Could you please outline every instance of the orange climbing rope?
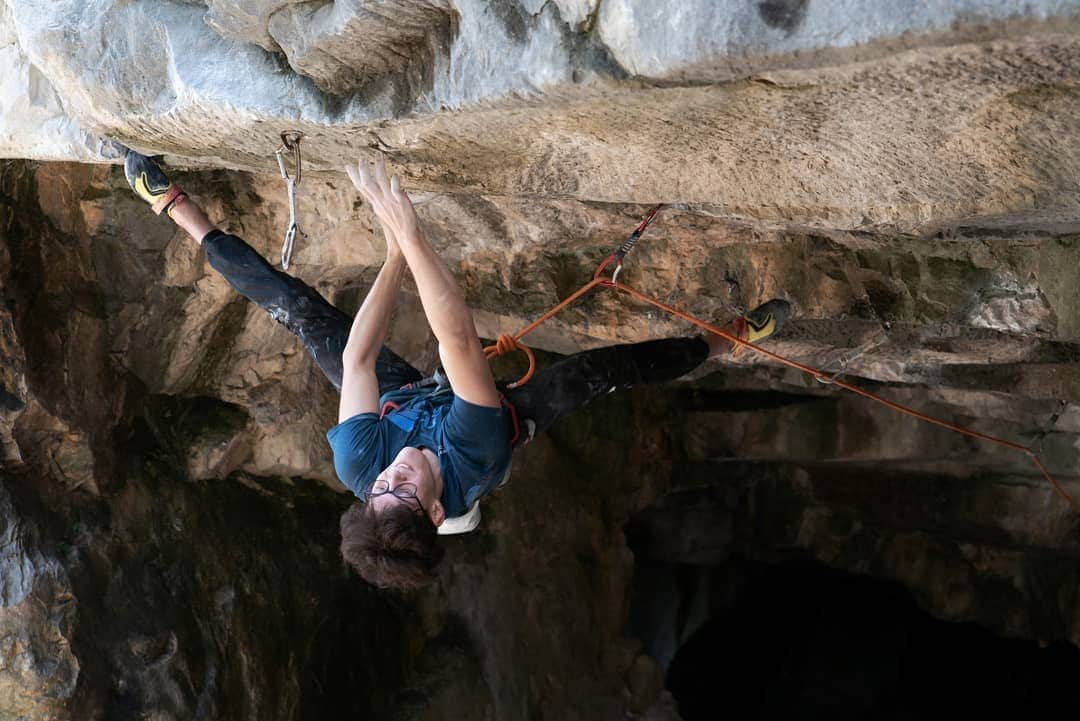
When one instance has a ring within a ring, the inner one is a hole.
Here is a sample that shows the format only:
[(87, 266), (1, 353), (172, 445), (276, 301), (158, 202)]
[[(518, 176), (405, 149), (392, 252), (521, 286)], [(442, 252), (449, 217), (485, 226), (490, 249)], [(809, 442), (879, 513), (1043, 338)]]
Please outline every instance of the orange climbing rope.
[(484, 348), (485, 355), (489, 359), (517, 350), (524, 352), (528, 358), (529, 366), (525, 374), (517, 381), (508, 384), (506, 388), (515, 388), (528, 382), (534, 374), (536, 365), (534, 355), (529, 347), (517, 342), (517, 338), (507, 334), (500, 334), (497, 339), (496, 344)]
[[(576, 300), (598, 286), (618, 290), (729, 341), (738, 349), (750, 349), (782, 364), (798, 370), (826, 383), (837, 386), (855, 394), (922, 421), (974, 438), (996, 444), (1025, 453), (1058, 494), (1068, 502), (1074, 510), (1080, 513), (1080, 504), (1058, 483), (1031, 448), (1014, 442), (967, 428), (920, 412), (838, 379), (823, 371), (800, 363), (741, 339), (670, 305), (666, 304), (617, 281), (623, 259), (663, 205), (654, 207), (626, 242), (599, 265), (590, 281), (514, 335), (500, 334), (497, 344), (484, 349), (489, 358), (519, 349), (528, 354), (530, 366), (528, 372), (510, 387), (523, 386), (531, 377), (535, 369), (535, 360), (531, 351), (520, 343), (521, 339)], [(600, 276), (613, 261), (617, 266), (610, 280)]]

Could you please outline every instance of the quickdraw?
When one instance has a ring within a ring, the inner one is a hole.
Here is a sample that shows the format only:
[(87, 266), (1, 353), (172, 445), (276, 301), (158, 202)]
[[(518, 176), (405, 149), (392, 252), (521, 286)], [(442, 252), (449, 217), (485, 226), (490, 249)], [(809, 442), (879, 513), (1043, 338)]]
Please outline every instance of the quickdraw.
[[(297, 233), (306, 239), (306, 235), (299, 227), (298, 218), (296, 189), (302, 180), (302, 163), (300, 145), (304, 133), (294, 130), (288, 130), (280, 134), (282, 144), (274, 151), (282, 178), (286, 182), (290, 216), (289, 223), (285, 233), (281, 258), (281, 265), (283, 270), (288, 270), (295, 240)], [(295, 173), (295, 178), (290, 177), (287, 171), (285, 161), (285, 154), (292, 152)]]
[(828, 385), (832, 384), (847, 373), (851, 363), (866, 353), (881, 346), (889, 340), (888, 326), (883, 323), (882, 328), (874, 333), (869, 339), (857, 347), (843, 353), (839, 357), (824, 364), (825, 368), (834, 367), (838, 369), (826, 377), (814, 376), (817, 382)]
[(851, 363), (869, 351), (888, 343), (891, 339), (892, 328), (891, 324), (880, 316), (869, 294), (850, 261), (845, 264), (844, 274), (849, 284), (857, 294), (861, 294), (862, 300), (879, 326), (878, 330), (868, 339), (855, 348), (843, 352), (835, 359), (823, 364), (824, 368), (837, 367), (836, 371), (826, 377), (814, 376), (817, 382), (828, 385), (847, 374)]

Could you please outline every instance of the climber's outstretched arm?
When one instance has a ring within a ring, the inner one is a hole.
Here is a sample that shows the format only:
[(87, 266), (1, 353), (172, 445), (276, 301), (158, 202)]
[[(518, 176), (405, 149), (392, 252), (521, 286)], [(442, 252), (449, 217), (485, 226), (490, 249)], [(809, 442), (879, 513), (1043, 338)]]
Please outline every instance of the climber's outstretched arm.
[(455, 394), (464, 400), (480, 406), (500, 407), (500, 399), (489, 364), (476, 331), (472, 315), (465, 303), (463, 294), (443, 262), (419, 232), (410, 242), (402, 244), (403, 253), (416, 280), (425, 314), (439, 343), (439, 352), (442, 365)]
[(455, 394), (466, 401), (480, 406), (499, 407), (500, 401), (491, 371), (477, 335), (471, 313), (466, 305), (461, 291), (449, 270), (420, 232), (412, 203), (400, 186), (398, 178), (388, 179), (381, 160), (376, 162), (373, 173), (362, 160), (356, 170), (349, 168), (349, 174), (358, 188), (371, 204), (385, 231), (395, 237), (417, 284), (426, 317), (438, 341), (442, 364)]
[(388, 257), (355, 317), (342, 356), (343, 369), (341, 393), (339, 408), (339, 423), (355, 415), (379, 410), (379, 387), (376, 372), (376, 360), (386, 336), (397, 293), (404, 275), (405, 263), (392, 238), (388, 238)]

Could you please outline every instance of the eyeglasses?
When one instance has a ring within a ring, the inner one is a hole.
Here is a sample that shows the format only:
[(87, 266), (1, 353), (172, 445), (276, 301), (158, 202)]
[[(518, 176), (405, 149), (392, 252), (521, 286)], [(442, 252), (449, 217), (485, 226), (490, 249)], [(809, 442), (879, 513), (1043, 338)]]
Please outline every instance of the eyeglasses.
[(403, 501), (415, 500), (419, 509), (424, 515), (428, 514), (417, 494), (417, 489), (416, 485), (410, 482), (401, 483), (391, 489), (388, 482), (384, 480), (376, 480), (366, 494), (369, 501), (375, 497), (387, 494), (390, 494)]

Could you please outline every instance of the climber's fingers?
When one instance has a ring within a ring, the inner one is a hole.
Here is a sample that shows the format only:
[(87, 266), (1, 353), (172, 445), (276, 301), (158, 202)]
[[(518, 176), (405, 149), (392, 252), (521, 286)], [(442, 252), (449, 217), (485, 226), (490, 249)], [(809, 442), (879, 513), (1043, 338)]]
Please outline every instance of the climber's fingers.
[(359, 170), (359, 166), (355, 167), (348, 165), (344, 167), (348, 176), (358, 190), (362, 190), (362, 179)]
[(355, 169), (347, 168), (348, 175), (362, 195), (370, 204), (375, 215), (383, 224), (385, 229), (399, 237), (405, 236), (415, 232), (417, 225), (416, 214), (408, 195), (402, 190), (400, 177), (396, 174), (388, 179), (384, 160), (377, 158), (373, 165), (362, 159), (357, 162)]
[(347, 169), (350, 178), (363, 197), (371, 204), (377, 214), (385, 204), (386, 195), (375, 180), (369, 164), (361, 158), (353, 171), (352, 167)]
[(385, 192), (390, 189), (390, 183), (387, 175), (384, 161), (381, 156), (376, 159), (374, 165), (374, 179), (379, 188)]
[(367, 161), (363, 159), (360, 159), (357, 164), (359, 177), (361, 182), (359, 187), (362, 191), (367, 192), (372, 184), (371, 173)]

